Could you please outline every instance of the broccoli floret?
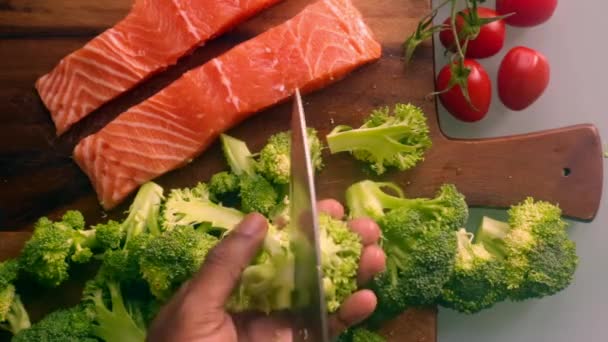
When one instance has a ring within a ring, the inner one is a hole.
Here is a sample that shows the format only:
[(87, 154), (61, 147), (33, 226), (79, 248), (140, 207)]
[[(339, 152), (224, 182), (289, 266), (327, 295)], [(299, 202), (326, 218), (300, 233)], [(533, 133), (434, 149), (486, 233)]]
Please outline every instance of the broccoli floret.
[(567, 224), (561, 217), (561, 208), (549, 203), (528, 198), (521, 203), (510, 208), (508, 223), (501, 222), (485, 217), (474, 242), (483, 244), (486, 249), (498, 257), (504, 259), (505, 269), (505, 279), (509, 297), (514, 300), (522, 300), (530, 298), (540, 298), (554, 294), (566, 288), (572, 282), (578, 263), (575, 243), (569, 238), (565, 229)]
[(186, 226), (195, 226), (204, 223), (209, 223), (214, 227), (230, 230), (240, 222), (244, 217), (243, 213), (235, 209), (229, 208), (216, 204), (211, 201), (209, 191), (205, 183), (199, 183), (194, 188), (173, 189), (170, 193), (164, 205), (163, 214), (163, 230), (171, 230)]
[(449, 281), (445, 284), (440, 300), (440, 304), (445, 307), (451, 308), (460, 312), (472, 314), (491, 307), (496, 303), (507, 298), (506, 287), (503, 280), (504, 274), (504, 267), (503, 260), (493, 255), (480, 243), (472, 244), (473, 234), (462, 229), (457, 232), (458, 247), (455, 266)]
[[(257, 172), (275, 184), (284, 185), (289, 184), (291, 169), (291, 131), (276, 133), (270, 137), (267, 143), (262, 149), (259, 154), (256, 165)], [(322, 155), (322, 150), (323, 146), (317, 135), (317, 131), (312, 128), (307, 128), (307, 134), (308, 142), (312, 165), (314, 169), (321, 170), (323, 166)]]
[(103, 250), (114, 249), (120, 248), (126, 236), (126, 231), (122, 229), (121, 225), (118, 221), (110, 220), (108, 222), (94, 226), (93, 228), (96, 232), (96, 238), (99, 245)]
[[(369, 217), (373, 219), (377, 219), (383, 216), (386, 211), (397, 208), (407, 208), (414, 209), (420, 213), (424, 219), (437, 221), (456, 230), (464, 226), (468, 218), (468, 207), (464, 196), (458, 191), (454, 185), (448, 184), (443, 184), (433, 199), (421, 198), (408, 199), (404, 197), (402, 190), (395, 183), (381, 183), (367, 180), (355, 184), (349, 187), (346, 192), (346, 200), (350, 213), (350, 217)], [(387, 194), (383, 189), (392, 190), (396, 195)]]
[(337, 338), (335, 342), (386, 342), (386, 339), (380, 335), (372, 331), (362, 327), (358, 327), (354, 328), (350, 328), (345, 331)]
[(18, 333), (22, 330), (30, 328), (30, 320), (27, 312), (17, 293), (15, 288), (12, 284), (8, 284), (4, 288), (0, 289), (0, 329), (6, 330), (14, 334)]
[(139, 263), (142, 276), (148, 283), (151, 291), (154, 296), (163, 301), (168, 299), (179, 286), (193, 275), (200, 267), (207, 253), (217, 242), (217, 238), (190, 227), (185, 227), (165, 232), (161, 235), (150, 240), (142, 251), (139, 259)]
[(83, 230), (85, 227), (85, 221), (83, 215), (79, 211), (73, 210), (69, 210), (62, 216), (62, 220), (61, 221), (69, 226), (73, 229), (78, 230)]
[[(229, 310), (235, 312), (248, 311), (252, 310), (265, 312), (276, 311), (293, 308), (295, 304), (293, 298), (296, 287), (294, 282), (295, 270), (295, 256), (292, 248), (289, 231), (290, 227), (279, 229), (270, 224), (263, 249), (254, 262), (244, 270), (241, 280), (228, 305)], [(335, 312), (343, 301), (357, 289), (356, 277), (362, 246), (359, 236), (348, 228), (345, 222), (332, 218), (322, 213), (319, 217), (321, 260), (324, 277), (323, 282), (328, 312)]]
[(271, 183), (261, 176), (257, 175), (249, 177), (245, 177), (241, 179), (241, 188), (240, 193), (242, 210), (247, 213), (257, 212), (267, 216), (273, 211), (278, 204), (279, 194)]
[(410, 104), (396, 104), (392, 114), (388, 107), (374, 110), (368, 119), (360, 128), (354, 129), (348, 126), (338, 126), (327, 135), (327, 141), (331, 154), (350, 151), (355, 158), (368, 164), (373, 171), (379, 175), (383, 174), (388, 167), (394, 167), (400, 170), (408, 170), (424, 159), (424, 154), (432, 145), (429, 133), (429, 129), (424, 114), (421, 109)]
[(239, 194), (241, 201), (241, 208), (245, 213), (254, 212), (258, 212), (265, 215), (269, 215), (277, 204), (279, 197), (277, 190), (267, 179), (256, 173), (255, 168), (255, 162), (251, 153), (245, 142), (224, 134), (221, 137), (225, 156), (232, 171), (236, 175), (240, 177), (240, 185)]
[(456, 235), (454, 231), (436, 221), (424, 219), (423, 214), (414, 209), (403, 207), (391, 211), (377, 221), (382, 231), (382, 247), (386, 254), (386, 271), (376, 276), (372, 283), (372, 287), (378, 298), (378, 315), (394, 315), (399, 314), (409, 307), (434, 303), (451, 274), (454, 266), (456, 250)]
[(82, 305), (78, 305), (71, 308), (58, 310), (49, 314), (40, 321), (34, 324), (30, 328), (21, 331), (13, 337), (12, 342), (29, 342), (33, 341), (42, 342), (67, 341), (73, 341), (94, 342), (99, 340), (92, 336), (92, 326), (91, 319)]
[(235, 173), (224, 171), (214, 174), (210, 179), (208, 189), (209, 187), (210, 196), (213, 201), (230, 207), (238, 205), (240, 188), (240, 179)]
[(17, 279), (19, 269), (19, 265), (18, 261), (14, 259), (10, 259), (0, 263), (0, 328), (9, 331), (13, 334), (15, 334), (22, 330), (30, 327), (30, 323), (29, 316), (22, 303), (19, 296), (16, 292), (13, 282)]
[[(50, 287), (55, 287), (68, 278), (69, 261), (83, 263), (89, 261), (93, 253), (91, 249), (96, 243), (95, 230), (80, 230), (81, 223), (77, 216), (82, 215), (72, 211), (69, 215), (64, 215), (70, 220), (54, 222), (45, 217), (40, 218), (35, 225), (33, 235), (26, 243), (19, 258), (22, 269), (40, 283)], [(67, 222), (76, 222), (77, 227), (73, 227)]]
[(139, 306), (126, 301), (123, 297), (120, 284), (114, 280), (103, 277), (99, 277), (87, 283), (83, 294), (83, 299), (91, 318), (92, 323), (91, 334), (96, 337), (106, 341), (144, 342), (146, 335), (146, 330), (144, 316)]

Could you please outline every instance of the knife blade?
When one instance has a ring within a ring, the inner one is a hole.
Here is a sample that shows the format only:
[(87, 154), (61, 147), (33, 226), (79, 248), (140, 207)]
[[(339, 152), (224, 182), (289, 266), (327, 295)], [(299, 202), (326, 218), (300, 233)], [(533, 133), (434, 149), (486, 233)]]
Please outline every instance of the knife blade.
[(295, 341), (316, 341), (324, 342), (329, 341), (325, 299), (323, 288), (320, 247), (319, 242), (319, 226), (316, 205), (316, 198), (313, 167), (310, 154), (305, 117), (300, 92), (296, 88), (291, 121), (291, 147), (290, 214), (291, 221), (290, 232), (290, 237), (295, 256), (295, 269), (294, 274), (295, 288), (294, 301), (296, 309), (295, 313), (294, 336)]

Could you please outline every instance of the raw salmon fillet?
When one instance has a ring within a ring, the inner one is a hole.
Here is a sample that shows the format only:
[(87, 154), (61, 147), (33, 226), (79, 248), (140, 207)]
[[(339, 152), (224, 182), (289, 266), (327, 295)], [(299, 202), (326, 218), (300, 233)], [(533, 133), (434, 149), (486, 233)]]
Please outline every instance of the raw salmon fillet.
[(267, 7), (282, 0), (135, 0), (134, 6), (126, 18), (88, 43), (82, 48), (63, 58), (53, 70), (37, 80), (36, 87), (55, 124), (58, 135), (62, 134), (74, 124), (97, 108), (133, 87), (145, 79), (175, 63), (177, 59)]
[(74, 158), (90, 179), (101, 203), (107, 209), (114, 207), (143, 183), (186, 164), (202, 152), (222, 133), (256, 112), (291, 97), (297, 88), (307, 92), (320, 88), (344, 76), (357, 67), (381, 57), (381, 47), (357, 10), (349, 0), (322, 0), (310, 5), (295, 17), (236, 47), (196, 69), (192, 70), (149, 99), (123, 113), (99, 132), (85, 138), (75, 147)]

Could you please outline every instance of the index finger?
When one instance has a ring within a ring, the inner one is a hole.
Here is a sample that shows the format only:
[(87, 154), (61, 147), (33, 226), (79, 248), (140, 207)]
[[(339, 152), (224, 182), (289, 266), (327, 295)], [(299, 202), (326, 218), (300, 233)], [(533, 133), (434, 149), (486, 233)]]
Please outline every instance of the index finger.
[(345, 213), (344, 208), (341, 203), (333, 199), (325, 199), (317, 202), (317, 209), (319, 212), (323, 212), (327, 214), (336, 219), (342, 219)]

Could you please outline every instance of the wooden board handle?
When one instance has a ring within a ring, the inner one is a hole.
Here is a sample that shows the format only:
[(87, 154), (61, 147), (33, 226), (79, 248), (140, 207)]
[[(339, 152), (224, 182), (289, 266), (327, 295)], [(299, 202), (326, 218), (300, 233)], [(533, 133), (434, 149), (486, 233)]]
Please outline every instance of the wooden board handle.
[(444, 142), (437, 142), (435, 147), (428, 153), (427, 160), (420, 168), (413, 171), (409, 178), (414, 179), (433, 179), (438, 184), (425, 184), (419, 185), (414, 182), (408, 187), (408, 192), (423, 193), (430, 193), (443, 183), (454, 183), (467, 197), (470, 206), (507, 207), (529, 196), (559, 204), (566, 216), (583, 220), (592, 220), (598, 211), (602, 193), (603, 177), (603, 168), (602, 145), (597, 129), (592, 125), (579, 125), (570, 127), (535, 133), (491, 139), (469, 140), (458, 140), (448, 139)]

